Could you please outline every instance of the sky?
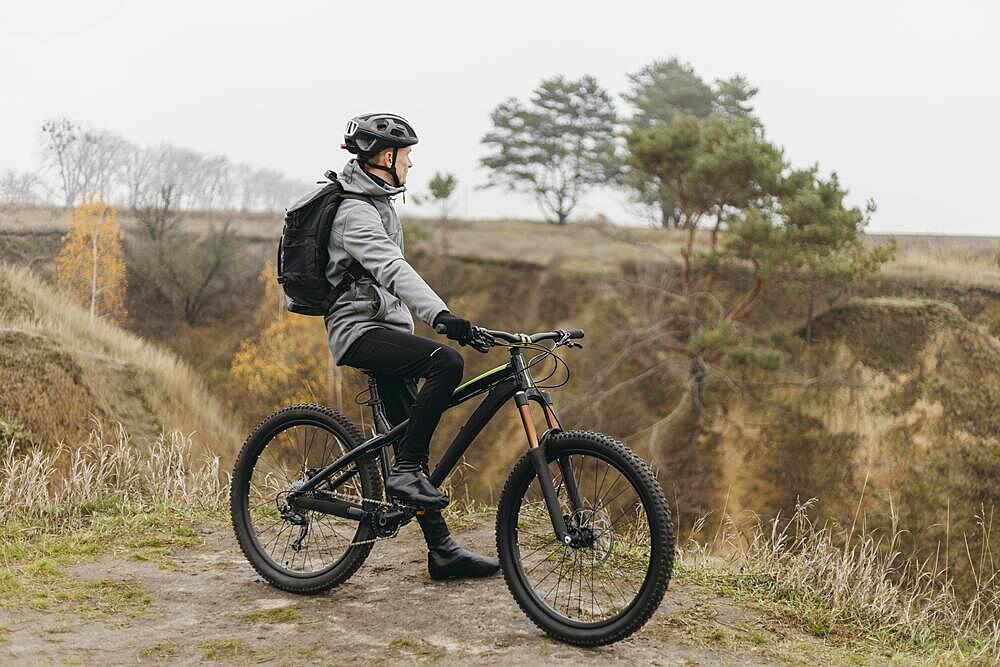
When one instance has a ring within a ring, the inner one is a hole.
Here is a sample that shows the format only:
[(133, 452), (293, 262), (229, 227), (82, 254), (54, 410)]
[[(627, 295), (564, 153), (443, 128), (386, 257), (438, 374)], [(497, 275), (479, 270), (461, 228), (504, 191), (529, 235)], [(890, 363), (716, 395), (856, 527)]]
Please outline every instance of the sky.
[[(460, 183), (454, 214), (466, 217), (541, 217), (532, 199), (489, 187), (489, 173), (478, 166), (491, 110), (508, 96), (526, 98), (541, 79), (557, 74), (575, 77), (591, 73), (629, 111), (620, 95), (628, 89), (628, 75), (652, 61), (675, 56), (689, 63), (707, 81), (742, 73), (760, 90), (754, 104), (771, 140), (782, 146), (793, 167), (818, 163), (822, 173), (837, 172), (854, 206), (874, 197), (879, 206), (869, 231), (1000, 235), (996, 201), (1000, 136), (997, 119), (1000, 102), (1000, 3), (990, 1), (908, 2), (631, 2), (446, 2), (187, 1), (157, 2), (6, 0), (0, 6), (0, 169), (37, 169), (41, 160), (39, 130), (42, 120), (59, 115), (118, 133), (140, 144), (170, 143), (281, 171), (308, 183), (351, 157), (339, 148), (346, 120), (359, 113), (387, 110), (409, 118), (419, 134), (408, 189), (419, 194), (435, 171), (454, 172)], [(580, 218), (601, 213), (619, 224), (645, 224), (620, 190), (597, 189), (574, 212)], [(405, 206), (414, 214), (425, 212), (410, 200)]]

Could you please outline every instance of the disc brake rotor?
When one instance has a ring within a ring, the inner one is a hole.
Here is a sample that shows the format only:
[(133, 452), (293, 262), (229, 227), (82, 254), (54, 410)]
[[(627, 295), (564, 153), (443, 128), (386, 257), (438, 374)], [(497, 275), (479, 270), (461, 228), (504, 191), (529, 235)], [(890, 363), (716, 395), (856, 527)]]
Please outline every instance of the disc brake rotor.
[(585, 564), (592, 567), (604, 563), (611, 555), (614, 544), (614, 535), (609, 516), (602, 510), (596, 511), (588, 507), (574, 512), (573, 519), (579, 530), (590, 532), (587, 546), (576, 549), (579, 555), (585, 559)]

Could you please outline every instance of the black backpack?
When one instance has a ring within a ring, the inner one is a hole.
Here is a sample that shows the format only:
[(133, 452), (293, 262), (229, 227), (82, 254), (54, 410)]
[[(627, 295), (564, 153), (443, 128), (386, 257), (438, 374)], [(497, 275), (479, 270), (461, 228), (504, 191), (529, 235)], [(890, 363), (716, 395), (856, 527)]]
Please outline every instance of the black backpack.
[(285, 293), (287, 310), (303, 315), (326, 316), (340, 296), (349, 289), (352, 282), (363, 276), (374, 278), (357, 260), (347, 267), (345, 277), (335, 286), (331, 285), (325, 273), (329, 259), (328, 243), (333, 220), (342, 199), (356, 199), (371, 202), (370, 197), (344, 192), (333, 170), (324, 174), (329, 182), (322, 188), (286, 209), (283, 229), (277, 251), (277, 279)]

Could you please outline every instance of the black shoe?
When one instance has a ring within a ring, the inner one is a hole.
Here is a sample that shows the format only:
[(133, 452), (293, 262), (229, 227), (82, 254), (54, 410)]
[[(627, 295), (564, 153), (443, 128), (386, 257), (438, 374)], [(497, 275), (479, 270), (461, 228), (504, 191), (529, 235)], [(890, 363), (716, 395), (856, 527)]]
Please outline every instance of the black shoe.
[(407, 504), (426, 509), (442, 509), (448, 505), (449, 498), (431, 483), (420, 462), (403, 459), (397, 459), (391, 468), (386, 483), (386, 488), (388, 495)]
[(476, 554), (462, 547), (449, 535), (442, 543), (428, 552), (428, 570), (432, 579), (438, 580), (458, 578), (486, 577), (496, 574), (500, 568), (499, 559)]

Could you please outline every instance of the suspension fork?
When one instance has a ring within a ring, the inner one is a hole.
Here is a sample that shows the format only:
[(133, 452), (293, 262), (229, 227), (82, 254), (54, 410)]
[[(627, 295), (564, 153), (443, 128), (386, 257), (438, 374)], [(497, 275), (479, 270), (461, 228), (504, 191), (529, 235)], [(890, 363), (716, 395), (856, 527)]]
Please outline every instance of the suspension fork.
[[(559, 503), (547, 459), (546, 444), (551, 433), (562, 431), (561, 426), (552, 408), (552, 401), (547, 393), (532, 386), (515, 393), (514, 397), (529, 445), (529, 457), (538, 480), (554, 532), (559, 540), (567, 544), (571, 543), (573, 539)], [(559, 457), (558, 462), (574, 515), (583, 507), (572, 467), (567, 457)], [(548, 428), (538, 437), (528, 406), (530, 400), (534, 400), (542, 406)]]

